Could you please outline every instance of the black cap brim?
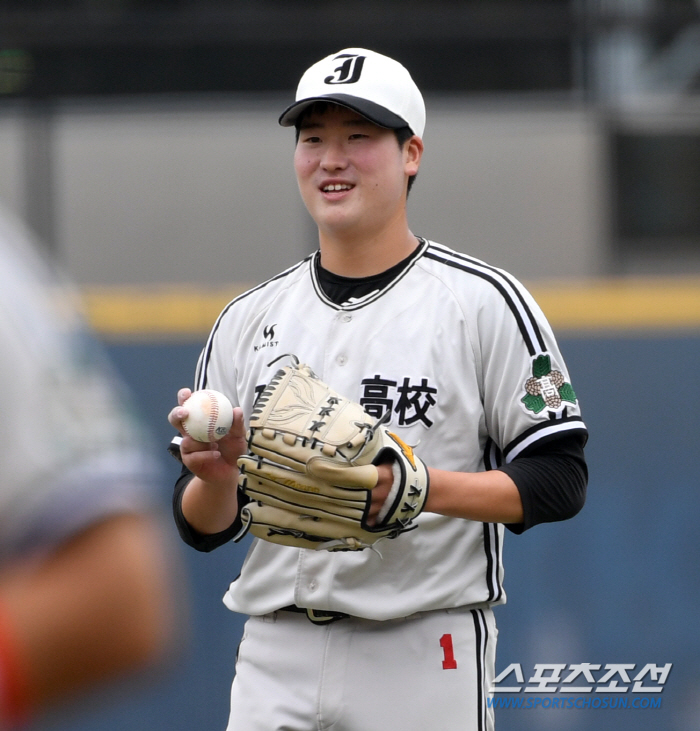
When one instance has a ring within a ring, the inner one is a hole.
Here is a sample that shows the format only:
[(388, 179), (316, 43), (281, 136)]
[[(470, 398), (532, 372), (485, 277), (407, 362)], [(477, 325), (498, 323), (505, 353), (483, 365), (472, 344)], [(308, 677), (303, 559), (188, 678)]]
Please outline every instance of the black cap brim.
[(326, 102), (335, 103), (348, 108), (365, 117), (379, 126), (391, 129), (397, 129), (409, 126), (403, 118), (380, 105), (366, 99), (343, 94), (331, 94), (297, 101), (285, 110), (279, 118), (279, 125), (287, 127), (294, 126), (303, 111), (316, 102)]

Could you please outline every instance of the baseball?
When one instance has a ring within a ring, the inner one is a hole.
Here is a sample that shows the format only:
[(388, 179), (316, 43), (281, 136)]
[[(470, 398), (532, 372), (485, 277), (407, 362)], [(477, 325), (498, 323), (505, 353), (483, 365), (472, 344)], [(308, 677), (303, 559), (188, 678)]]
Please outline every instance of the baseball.
[(183, 421), (183, 427), (186, 433), (194, 439), (201, 442), (211, 442), (219, 440), (228, 433), (233, 421), (233, 408), (231, 403), (225, 395), (217, 391), (209, 389), (196, 391), (184, 402), (183, 407), (187, 409), (188, 415)]

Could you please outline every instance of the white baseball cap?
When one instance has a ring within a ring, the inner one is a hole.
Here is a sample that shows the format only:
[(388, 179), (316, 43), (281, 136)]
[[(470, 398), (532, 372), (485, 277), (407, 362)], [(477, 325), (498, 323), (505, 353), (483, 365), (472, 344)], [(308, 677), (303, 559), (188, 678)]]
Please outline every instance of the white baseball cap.
[(330, 55), (310, 67), (303, 75), (298, 85), (294, 104), (287, 108), (278, 120), (281, 126), (293, 126), (302, 111), (316, 101), (326, 101), (333, 102), (354, 110), (379, 126), (393, 129), (408, 126), (415, 135), (422, 137), (426, 118), (425, 106), (421, 93), (405, 67), (391, 58), (369, 50), (358, 48), (349, 48)]

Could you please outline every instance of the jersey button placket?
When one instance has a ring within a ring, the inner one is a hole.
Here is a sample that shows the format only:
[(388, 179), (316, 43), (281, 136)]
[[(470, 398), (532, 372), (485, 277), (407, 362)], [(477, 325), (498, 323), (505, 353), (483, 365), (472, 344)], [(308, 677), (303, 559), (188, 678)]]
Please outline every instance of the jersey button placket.
[[(339, 313), (338, 317), (338, 321), (343, 324), (346, 324), (352, 322), (353, 318), (352, 314), (346, 312), (344, 313)], [(336, 364), (342, 367), (346, 365), (348, 361), (347, 355), (340, 353), (336, 358)]]
[(329, 354), (327, 377), (332, 378), (332, 373), (334, 369), (342, 369), (350, 363), (348, 340), (348, 333), (350, 332), (345, 326), (355, 320), (354, 314), (340, 310), (335, 312), (332, 318), (330, 330), (328, 338)]

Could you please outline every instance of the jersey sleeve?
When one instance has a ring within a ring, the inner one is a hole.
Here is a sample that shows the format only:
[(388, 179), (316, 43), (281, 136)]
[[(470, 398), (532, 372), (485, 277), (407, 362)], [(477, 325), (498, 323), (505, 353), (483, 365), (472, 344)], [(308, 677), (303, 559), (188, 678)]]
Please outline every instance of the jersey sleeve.
[(235, 345), (238, 336), (236, 327), (232, 327), (233, 319), (229, 305), (220, 315), (213, 327), (205, 345), (201, 352), (196, 366), (193, 390), (209, 388), (217, 390), (225, 394), (234, 406), (239, 406), (240, 402), (235, 381)]
[[(234, 406), (238, 406), (237, 390), (232, 380), (234, 361), (230, 346), (235, 339), (227, 326), (228, 308), (225, 308), (217, 320), (198, 358), (192, 390), (208, 388), (218, 390), (226, 395)], [(175, 482), (172, 503), (174, 520), (180, 536), (185, 543), (200, 552), (210, 552), (233, 539), (240, 531), (242, 527), (240, 516), (241, 509), (248, 501), (248, 497), (238, 490), (238, 515), (230, 527), (216, 534), (202, 534), (192, 527), (186, 519), (182, 510), (182, 498), (187, 486), (194, 475), (183, 463), (180, 475)], [(182, 436), (176, 432), (168, 447), (170, 454), (181, 462), (180, 449)], [(225, 330), (228, 337), (222, 337)]]
[(480, 373), (485, 422), (488, 436), (500, 451), (503, 462), (508, 463), (540, 440), (569, 432), (586, 433), (577, 394), (551, 328), (540, 308), (524, 287), (516, 280), (499, 270), (495, 270), (486, 284), (476, 317), (476, 332), (471, 335)]

